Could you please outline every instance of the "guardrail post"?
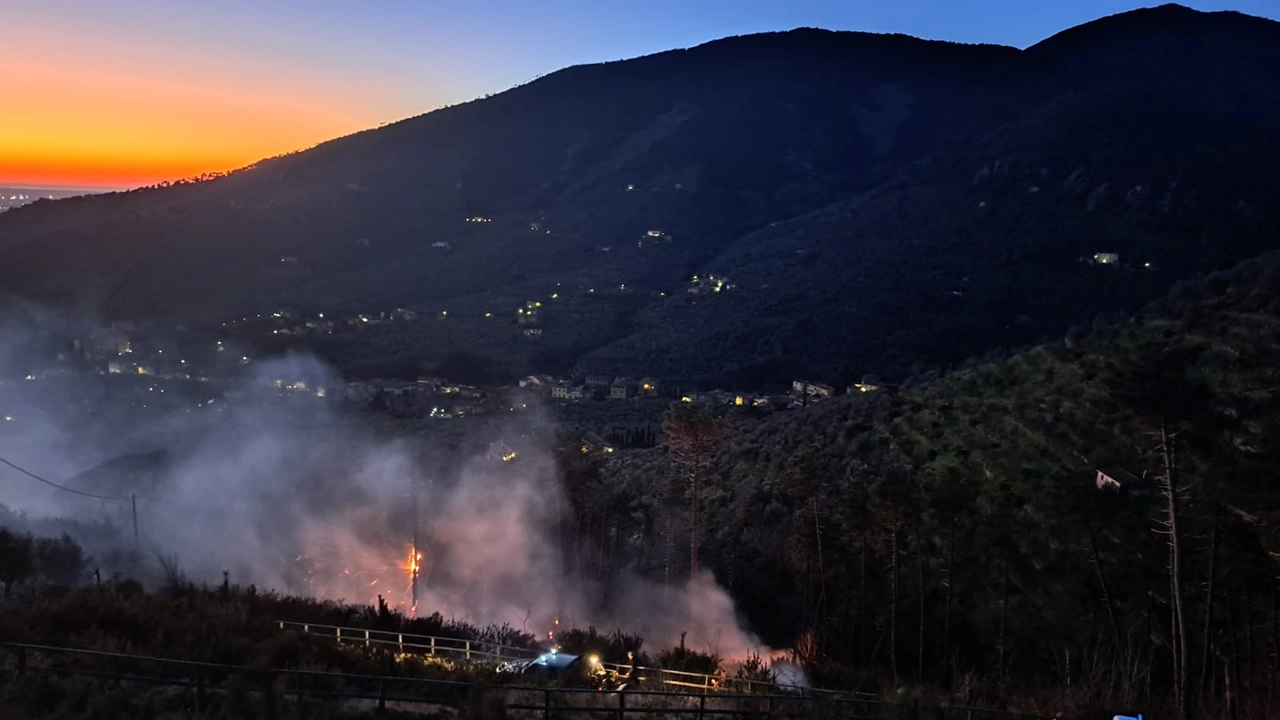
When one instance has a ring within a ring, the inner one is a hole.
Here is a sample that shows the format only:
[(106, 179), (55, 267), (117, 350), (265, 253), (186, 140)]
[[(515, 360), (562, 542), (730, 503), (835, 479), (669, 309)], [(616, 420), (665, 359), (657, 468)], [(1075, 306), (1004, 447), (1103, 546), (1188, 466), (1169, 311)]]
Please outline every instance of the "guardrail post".
[(433, 635), (430, 639), (430, 648), (429, 653), (432, 657), (436, 655), (436, 645), (435, 638)]
[(706, 696), (705, 694), (699, 699), (698, 720), (703, 720), (705, 714)]
[(774, 716), (774, 697), (771, 693), (768, 697), (767, 708), (766, 716), (771, 720)]
[(281, 631), (285, 630), (285, 622), (283, 621), (279, 621), (278, 624)]
[(471, 641), (466, 639), (465, 644), (465, 658), (467, 662), (471, 662)]
[(309, 624), (304, 624), (303, 627), (303, 632), (309, 634), (310, 632), (309, 628)]
[(340, 644), (342, 640), (341, 629), (340, 627), (335, 629), (335, 633), (336, 641)]
[(366, 629), (364, 635), (365, 633), (365, 644), (366, 648), (369, 647), (370, 643), (370, 631)]
[(618, 694), (619, 701), (618, 706), (618, 720), (624, 720), (626, 711), (625, 702), (625, 691), (619, 691)]
[(398, 644), (399, 652), (402, 653), (404, 652), (403, 641), (403, 635), (401, 632), (398, 636)]
[(543, 719), (544, 720), (549, 720), (551, 708), (551, 689), (544, 689)]

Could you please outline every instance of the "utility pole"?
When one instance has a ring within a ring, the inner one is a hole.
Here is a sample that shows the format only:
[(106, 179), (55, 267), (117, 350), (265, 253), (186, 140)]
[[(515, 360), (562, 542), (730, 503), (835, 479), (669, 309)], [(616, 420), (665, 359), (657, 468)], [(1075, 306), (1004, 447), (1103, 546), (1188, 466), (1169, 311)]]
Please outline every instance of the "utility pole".
[(412, 481), (412, 501), (413, 523), (411, 569), (411, 617), (415, 616), (418, 603), (418, 582), (420, 571), (419, 530), (418, 483), (416, 477)]

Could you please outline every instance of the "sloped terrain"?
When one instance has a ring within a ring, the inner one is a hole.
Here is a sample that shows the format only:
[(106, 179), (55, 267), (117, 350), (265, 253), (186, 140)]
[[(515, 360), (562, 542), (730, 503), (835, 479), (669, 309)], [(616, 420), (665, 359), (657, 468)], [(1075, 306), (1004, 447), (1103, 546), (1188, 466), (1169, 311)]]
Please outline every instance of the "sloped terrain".
[[(1040, 710), (1070, 715), (1069, 706), (1168, 708), (1172, 701), (1167, 510), (1158, 481), (1167, 471), (1160, 430), (1171, 435), (1169, 456), (1178, 480), (1183, 602), (1188, 630), (1194, 717), (1218, 717), (1234, 702), (1240, 717), (1272, 717), (1275, 699), (1264, 690), (1274, 674), (1275, 569), (1280, 543), (1275, 465), (1280, 429), (1280, 376), (1273, 359), (1280, 344), (1280, 255), (1273, 253), (1180, 287), (1140, 315), (1075, 331), (1069, 338), (898, 388), (856, 395), (762, 419), (738, 418), (702, 492), (703, 560), (731, 590), (752, 625), (774, 644), (811, 636), (813, 657), (852, 664), (883, 679), (963, 684), (985, 677), (1005, 688), (1046, 688)], [(610, 567), (629, 561), (662, 573), (664, 533), (675, 533), (675, 548), (687, 547), (689, 500), (661, 485), (681, 478), (663, 449), (629, 451), (608, 462), (588, 511), (601, 514), (599, 538), (632, 537), (608, 558)], [(1133, 482), (1120, 492), (1098, 487), (1099, 469)], [(1241, 692), (1225, 693), (1222, 679), (1229, 673)]]
[[(1275, 245), (1280, 207), (1272, 190), (1280, 186), (1280, 145), (1271, 140), (1274, 124), (1185, 109), (1165, 96), (1081, 94), (1064, 98), (936, 162), (920, 164), (872, 191), (746, 236), (703, 265), (701, 271), (726, 276), (736, 287), (712, 295), (680, 293), (638, 315), (635, 334), (584, 357), (583, 368), (621, 371), (628, 365), (643, 364), (647, 373), (746, 382), (811, 373), (837, 381), (855, 380), (867, 373), (903, 378), (916, 366), (947, 366), (995, 348), (1033, 343), (1110, 311), (1131, 311), (1160, 294), (1175, 280), (1230, 266)], [(1120, 264), (1100, 266), (1087, 262), (1097, 253), (1118, 253)]]
[[(404, 367), (460, 351), (516, 373), (530, 369), (655, 374), (685, 382), (775, 384), (799, 373), (841, 383), (871, 372), (893, 377), (1057, 334), (1104, 311), (1132, 310), (1159, 296), (1176, 280), (1229, 266), (1276, 244), (1279, 91), (1263, 80), (1280, 69), (1280, 24), (1247, 16), (1166, 6), (1110, 17), (1062, 33), (1026, 50), (808, 29), (728, 39), (629, 61), (570, 68), (504, 93), (340, 139), (209, 182), (34, 205), (0, 216), (0, 285), (13, 293), (99, 317), (219, 320), (279, 308), (365, 312), (405, 305), (449, 320), (333, 342), (321, 351), (346, 369), (390, 359)], [(552, 297), (539, 343), (523, 337), (513, 313), (526, 300)], [(712, 296), (687, 294), (692, 277), (728, 276), (732, 288)], [(1097, 267), (1078, 262), (1097, 253), (1118, 253), (1119, 266)]]
[[(21, 293), (66, 301), (68, 295), (121, 315), (261, 310), (263, 303), (342, 304), (412, 304), (515, 285), (572, 268), (610, 285), (621, 270), (635, 281), (671, 282), (720, 243), (765, 222), (801, 212), (883, 177), (888, 167), (965, 137), (1047, 92), (1035, 62), (1008, 48), (960, 46), (895, 37), (805, 30), (732, 39), (626, 62), (571, 68), (503, 94), (361, 133), (215, 181), (34, 207), (0, 221), (6, 286)], [(676, 238), (671, 252), (640, 254), (634, 246), (647, 230), (658, 228)], [(617, 246), (617, 254), (603, 255), (600, 247)]]

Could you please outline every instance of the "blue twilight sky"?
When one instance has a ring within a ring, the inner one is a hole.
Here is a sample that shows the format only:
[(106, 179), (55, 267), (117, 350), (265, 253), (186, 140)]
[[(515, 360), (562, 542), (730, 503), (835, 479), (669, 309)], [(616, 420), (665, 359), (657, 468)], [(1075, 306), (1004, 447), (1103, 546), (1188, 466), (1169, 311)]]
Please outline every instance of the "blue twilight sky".
[[(309, 145), (320, 140), (498, 91), (568, 65), (620, 59), (696, 44), (729, 35), (815, 26), (832, 29), (903, 33), (927, 38), (1026, 46), (1066, 28), (1098, 17), (1154, 4), (1119, 0), (328, 0), (0, 0), (0, 182), (20, 180), (4, 166), (37, 168), (46, 151), (32, 145), (5, 147), (29, 138), (77, 137), (99, 170), (119, 161), (106, 148), (163, 140), (170, 173), (185, 172), (187, 166), (211, 169)], [(1188, 4), (1200, 10), (1230, 9), (1280, 19), (1280, 0), (1197, 0)], [(188, 165), (174, 162), (173, 149), (188, 145), (194, 148)], [(60, 146), (59, 167), (69, 167), (79, 150)], [(136, 159), (142, 148), (127, 150)]]

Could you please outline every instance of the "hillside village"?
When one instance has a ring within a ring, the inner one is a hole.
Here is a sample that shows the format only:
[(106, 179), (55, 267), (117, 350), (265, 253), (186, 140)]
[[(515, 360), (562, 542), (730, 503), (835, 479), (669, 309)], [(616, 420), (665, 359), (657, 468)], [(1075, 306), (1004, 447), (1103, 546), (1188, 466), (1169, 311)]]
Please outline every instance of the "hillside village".
[[(14, 366), (5, 382), (56, 382), (66, 377), (98, 378), (131, 390), (140, 409), (168, 407), (183, 398), (194, 407), (209, 407), (216, 403), (315, 400), (354, 410), (382, 412), (395, 417), (440, 420), (549, 408), (564, 418), (593, 417), (585, 426), (615, 426), (608, 418), (635, 403), (646, 417), (675, 402), (756, 414), (797, 410), (823, 402), (837, 395), (871, 392), (882, 386), (875, 378), (864, 378), (839, 389), (833, 384), (803, 379), (780, 380), (774, 393), (741, 389), (697, 389), (657, 376), (619, 376), (603, 374), (532, 374), (507, 382), (473, 385), (442, 376), (343, 378), (319, 364), (282, 362), (263, 367), (262, 362), (283, 356), (248, 350), (236, 331), (247, 328), (276, 335), (340, 332), (381, 325), (414, 323), (420, 315), (409, 310), (397, 309), (389, 312), (335, 316), (319, 313), (307, 318), (285, 310), (223, 323), (225, 341), (192, 339), (177, 331), (178, 341), (163, 338), (156, 329), (121, 320), (60, 342), (56, 351)], [(517, 312), (523, 323), (536, 322), (542, 303), (532, 301)]]

